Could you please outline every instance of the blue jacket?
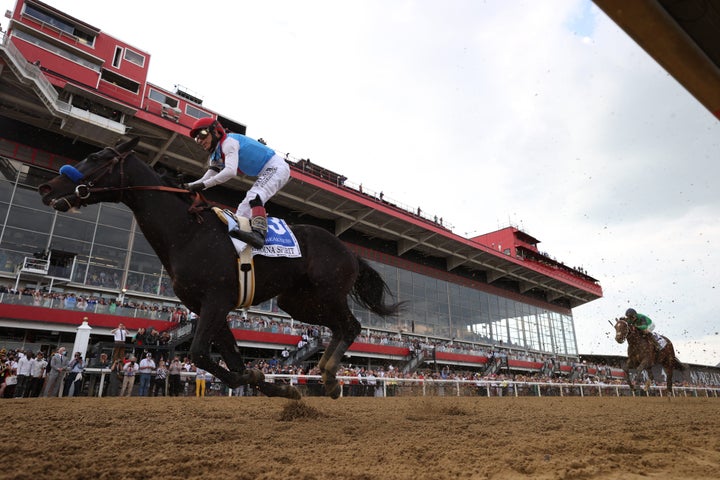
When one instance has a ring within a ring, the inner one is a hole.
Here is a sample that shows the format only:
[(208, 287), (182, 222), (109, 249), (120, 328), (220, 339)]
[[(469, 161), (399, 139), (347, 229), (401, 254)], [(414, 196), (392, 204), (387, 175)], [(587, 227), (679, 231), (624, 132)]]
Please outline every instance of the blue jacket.
[[(275, 155), (275, 151), (259, 142), (241, 134), (231, 133), (226, 136), (236, 140), (240, 145), (238, 157), (238, 173), (253, 176), (257, 176), (269, 159)], [(222, 142), (220, 142), (209, 158), (209, 166), (218, 171), (222, 170), (225, 166), (224, 155), (222, 151)]]

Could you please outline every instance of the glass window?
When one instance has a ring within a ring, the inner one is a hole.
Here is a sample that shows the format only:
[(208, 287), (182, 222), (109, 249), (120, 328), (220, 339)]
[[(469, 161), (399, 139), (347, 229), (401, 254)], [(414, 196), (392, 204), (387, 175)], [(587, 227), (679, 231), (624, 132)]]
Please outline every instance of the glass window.
[(124, 59), (138, 66), (143, 67), (145, 63), (145, 56), (128, 48), (125, 49)]
[(158, 275), (145, 274), (134, 272), (129, 272), (128, 274), (126, 287), (128, 290), (152, 294), (158, 294), (158, 289), (160, 276)]
[(166, 102), (165, 101), (166, 95), (158, 91), (151, 88), (149, 90), (148, 98), (162, 104)]
[(212, 116), (208, 113), (190, 104), (186, 104), (185, 111), (187, 115), (196, 118), (200, 118), (208, 117)]
[(91, 263), (111, 267), (120, 268), (124, 267), (126, 255), (126, 251), (118, 248), (114, 248), (107, 246), (98, 245), (96, 244), (93, 249), (92, 254)]
[(95, 229), (95, 224), (84, 220), (63, 215), (58, 215), (54, 225), (53, 235), (81, 241), (90, 242), (92, 241)]
[(99, 225), (98, 224), (95, 236), (95, 243), (110, 246), (121, 248), (127, 248), (128, 245), (129, 233), (125, 230)]
[(16, 267), (22, 264), (24, 258), (27, 254), (17, 252), (11, 249), (0, 248), (0, 271), (8, 273), (15, 274)]
[(102, 69), (101, 75), (101, 79), (107, 82), (129, 91), (135, 94), (139, 92), (140, 87), (139, 83), (136, 82), (106, 69)]
[(106, 225), (123, 229), (130, 230), (133, 219), (133, 214), (127, 207), (114, 205), (105, 203), (101, 205), (101, 209), (99, 219), (99, 223)]
[(67, 238), (60, 237), (56, 235), (52, 235), (50, 249), (54, 249), (77, 254), (81, 256), (85, 262), (87, 258), (90, 254), (91, 250), (91, 243), (77, 240), (75, 237)]
[(173, 108), (177, 108), (179, 102), (177, 99), (170, 97), (159, 91), (155, 90), (151, 88), (149, 92), (148, 98), (149, 98), (159, 103), (168, 105)]
[(121, 63), (122, 53), (122, 47), (116, 46), (114, 55), (113, 57), (112, 66), (116, 68), (119, 68)]
[(20, 229), (8, 226), (4, 229), (2, 240), (0, 246), (16, 252), (22, 256), (32, 256), (33, 253), (42, 251), (47, 247), (49, 235)]
[[(0, 180), (0, 202), (9, 202), (11, 198), (14, 187), (14, 184), (8, 181), (4, 181)], [(0, 169), (0, 173), (3, 171)]]
[(172, 281), (167, 274), (163, 274), (161, 278), (160, 290), (159, 294), (165, 296), (175, 296), (174, 291), (172, 285)]
[(155, 256), (155, 253), (153, 249), (147, 241), (141, 231), (137, 231), (134, 237), (133, 250), (133, 254), (137, 253), (150, 255)]
[(115, 268), (111, 268), (93, 263), (92, 262), (87, 270), (87, 284), (101, 287), (117, 289), (121, 288), (120, 286), (122, 275), (122, 270)]
[(24, 31), (16, 29), (13, 34), (16, 37), (33, 44), (80, 65), (95, 71), (99, 73), (101, 69), (100, 65), (97, 64), (60, 46), (36, 37)]
[(131, 256), (129, 269), (138, 272), (159, 274), (162, 270), (162, 265), (159, 259), (154, 255), (149, 255), (133, 252)]
[(13, 200), (13, 204), (36, 209), (45, 209), (48, 211), (52, 211), (50, 207), (46, 207), (41, 201), (41, 198), (36, 189), (32, 187), (32, 189), (19, 185), (14, 194)]
[(7, 226), (17, 227), (22, 229), (38, 231), (46, 233), (50, 233), (50, 228), (52, 224), (53, 215), (52, 211), (41, 211), (19, 206), (16, 204), (11, 207), (7, 223)]
[(76, 265), (72, 280), (78, 283), (85, 283), (85, 276), (87, 269), (87, 263), (78, 261)]

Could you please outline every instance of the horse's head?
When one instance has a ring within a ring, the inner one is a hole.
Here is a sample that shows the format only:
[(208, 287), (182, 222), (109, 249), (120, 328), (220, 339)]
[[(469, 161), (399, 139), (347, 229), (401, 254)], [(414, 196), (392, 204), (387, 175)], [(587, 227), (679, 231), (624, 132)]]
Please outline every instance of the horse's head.
[(74, 166), (66, 165), (60, 168), (60, 175), (39, 186), (38, 190), (44, 203), (61, 212), (65, 212), (71, 209), (104, 201), (119, 201), (120, 197), (116, 189), (124, 187), (123, 164), (125, 158), (139, 142), (139, 138), (134, 138), (115, 147), (108, 147), (98, 152), (92, 154)]
[(625, 317), (616, 320), (614, 327), (616, 331), (615, 339), (617, 343), (623, 343), (627, 338), (629, 331), (630, 327)]

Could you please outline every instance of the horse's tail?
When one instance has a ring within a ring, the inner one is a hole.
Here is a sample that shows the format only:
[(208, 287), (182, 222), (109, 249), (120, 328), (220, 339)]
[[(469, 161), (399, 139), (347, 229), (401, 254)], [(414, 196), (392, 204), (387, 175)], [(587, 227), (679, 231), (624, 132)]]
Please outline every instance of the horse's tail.
[(357, 278), (350, 293), (351, 297), (359, 304), (371, 311), (383, 317), (397, 315), (401, 312), (405, 302), (401, 302), (388, 304), (385, 303), (385, 295), (391, 295), (389, 287), (377, 271), (372, 268), (364, 259), (357, 257), (359, 269), (359, 273)]

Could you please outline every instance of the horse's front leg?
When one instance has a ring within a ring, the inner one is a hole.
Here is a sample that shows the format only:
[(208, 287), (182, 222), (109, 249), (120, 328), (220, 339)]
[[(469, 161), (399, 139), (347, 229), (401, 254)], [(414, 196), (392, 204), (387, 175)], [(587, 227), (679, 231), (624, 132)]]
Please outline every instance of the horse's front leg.
[[(230, 385), (234, 388), (247, 384), (251, 386), (256, 386), (261, 392), (267, 396), (279, 396), (284, 398), (297, 399), (301, 398), (299, 391), (291, 385), (270, 383), (265, 381), (265, 376), (259, 369), (246, 369), (242, 362), (242, 358), (237, 350), (235, 339), (229, 327), (225, 324), (226, 328), (219, 330), (213, 340), (213, 342), (223, 358), (226, 362), (231, 372), (236, 375), (235, 385)], [(236, 373), (239, 371), (243, 373)]]
[(263, 380), (262, 372), (257, 372), (259, 376), (252, 372), (242, 375), (238, 372), (225, 369), (210, 356), (210, 346), (219, 333), (225, 330), (232, 336), (227, 323), (227, 312), (215, 311), (208, 309), (202, 309), (195, 327), (195, 335), (190, 346), (190, 355), (196, 366), (209, 372), (231, 388)]
[(665, 367), (666, 374), (667, 380), (666, 387), (668, 396), (674, 396), (673, 387), (673, 367), (671, 363), (668, 367)]
[(633, 394), (634, 396), (634, 386), (630, 372), (630, 361), (628, 360), (623, 367), (623, 371), (625, 375), (626, 381), (630, 388), (630, 390)]
[(654, 379), (652, 371), (652, 364), (646, 361), (642, 361), (637, 368), (638, 375), (644, 372), (647, 376), (646, 380), (645, 380), (643, 389), (649, 396), (650, 387)]

